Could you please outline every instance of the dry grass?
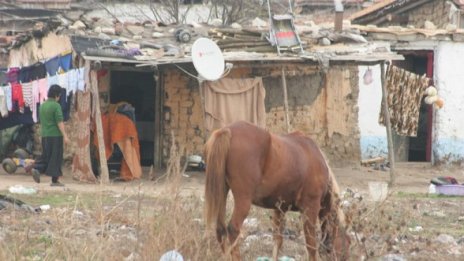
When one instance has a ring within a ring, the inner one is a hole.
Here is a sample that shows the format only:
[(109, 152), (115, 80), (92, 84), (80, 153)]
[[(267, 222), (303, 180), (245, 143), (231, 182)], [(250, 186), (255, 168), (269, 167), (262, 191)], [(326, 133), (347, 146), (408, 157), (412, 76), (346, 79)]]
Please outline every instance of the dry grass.
[[(181, 195), (180, 185), (166, 184), (166, 191), (162, 196), (154, 198), (144, 196), (142, 191), (131, 196), (121, 196), (111, 193), (101, 193), (101, 199), (95, 194), (60, 193), (63, 201), (56, 201), (48, 212), (35, 214), (21, 210), (10, 209), (0, 211), (0, 260), (157, 260), (166, 251), (175, 249), (190, 260), (221, 260), (222, 256), (217, 243), (212, 233), (205, 231), (203, 216), (203, 200), (195, 196)], [(450, 256), (446, 247), (434, 242), (434, 238), (443, 231), (439, 224), (451, 224), (459, 218), (460, 212), (453, 212), (458, 199), (434, 199), (423, 197), (416, 198), (393, 196), (382, 204), (376, 206), (371, 203), (353, 199), (348, 212), (352, 225), (353, 242), (351, 251), (354, 261), (363, 256), (372, 259), (390, 253), (400, 253), (407, 256), (412, 260), (429, 260), (433, 257), (442, 260), (456, 260), (456, 256)], [(271, 212), (253, 207), (242, 232), (241, 249), (245, 260), (255, 260), (260, 256), (270, 256), (272, 251)], [(304, 261), (305, 251), (300, 219), (298, 213), (287, 213), (284, 245), (282, 255), (291, 256)], [(443, 206), (443, 200), (451, 207), (445, 209), (446, 217), (435, 217), (432, 211), (436, 207), (435, 202)], [(36, 200), (37, 204), (48, 202), (57, 195), (46, 193), (39, 193)], [(458, 223), (449, 228), (451, 234), (457, 238), (463, 232)], [(424, 233), (412, 232), (408, 229), (419, 225), (424, 227)], [(229, 213), (233, 203), (229, 200)], [(27, 202), (32, 201), (27, 198), (21, 198)]]
[[(51, 204), (51, 210), (41, 213), (33, 213), (12, 208), (0, 210), (0, 260), (158, 260), (163, 253), (170, 250), (177, 250), (188, 260), (223, 260), (216, 239), (211, 231), (206, 231), (203, 216), (203, 201), (201, 197), (184, 193), (182, 189), (182, 174), (185, 169), (181, 164), (182, 149), (178, 149), (173, 145), (169, 167), (165, 178), (159, 181), (164, 189), (159, 197), (148, 197), (143, 192), (142, 182), (135, 193), (123, 196), (115, 193), (107, 193), (102, 190), (94, 193), (73, 193), (41, 192), (32, 196), (18, 196), (23, 200), (34, 205)], [(362, 257), (373, 260), (388, 253), (400, 253), (410, 260), (456, 260), (460, 258), (452, 255), (447, 247), (434, 242), (434, 238), (444, 231), (456, 237), (464, 234), (457, 219), (464, 214), (460, 199), (452, 198), (432, 198), (421, 195), (394, 194), (390, 196), (384, 203), (378, 204), (352, 197), (343, 198), (351, 204), (347, 209), (347, 216), (351, 224), (352, 243), (351, 252), (353, 261)], [(241, 238), (241, 248), (244, 260), (255, 260), (260, 256), (271, 256), (272, 251), (271, 212), (254, 207), (245, 223)], [(286, 226), (283, 250), (281, 255), (291, 256), (298, 260), (305, 260), (305, 246), (300, 218), (297, 213), (288, 213), (286, 217)], [(437, 209), (446, 212), (445, 218), (432, 215)], [(408, 230), (419, 225), (424, 226), (424, 232), (416, 232)], [(229, 197), (228, 208), (229, 217), (234, 203)], [(442, 229), (444, 224), (448, 225), (448, 230)]]

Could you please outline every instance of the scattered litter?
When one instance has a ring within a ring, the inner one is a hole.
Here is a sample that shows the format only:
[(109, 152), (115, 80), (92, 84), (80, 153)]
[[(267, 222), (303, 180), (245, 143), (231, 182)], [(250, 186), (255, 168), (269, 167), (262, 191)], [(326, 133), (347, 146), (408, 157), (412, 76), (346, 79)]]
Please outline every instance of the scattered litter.
[(80, 212), (82, 211), (74, 210), (73, 213), (73, 215), (77, 217), (81, 217), (84, 216), (84, 213)]
[(257, 219), (258, 218), (248, 218), (244, 220), (244, 226), (245, 226), (249, 229), (257, 229), (259, 223)]
[[(137, 253), (132, 252), (131, 254), (124, 259), (124, 261), (131, 261), (140, 260), (141, 258), (141, 256)], [(174, 259), (172, 260), (174, 261)]]
[(441, 218), (446, 217), (446, 213), (445, 215), (444, 211), (434, 211), (436, 212), (432, 212), (431, 215), (432, 216), (439, 217)]
[(428, 189), (428, 193), (431, 194), (437, 194), (436, 186), (434, 184), (430, 184)]
[(396, 254), (389, 254), (384, 256), (379, 260), (384, 261), (406, 261), (407, 259), (400, 255)]
[(160, 261), (182, 261), (184, 260), (181, 254), (178, 252), (174, 250), (172, 250), (165, 253), (161, 256)]
[[(295, 261), (295, 258), (290, 257), (286, 256), (282, 256), (284, 257), (280, 257), (279, 256), (278, 261)], [(258, 261), (272, 261), (273, 259), (269, 257), (259, 257), (255, 260)]]
[(456, 244), (454, 237), (450, 235), (445, 234), (441, 234), (434, 240), (437, 242), (439, 242), (445, 244)]
[(15, 208), (16, 209), (21, 209), (26, 210), (32, 212), (38, 212), (42, 211), (38, 208), (37, 209), (29, 205), (18, 199), (8, 196), (0, 194), (0, 210), (9, 206), (11, 206)]
[(37, 193), (37, 190), (31, 187), (25, 187), (21, 185), (16, 185), (9, 188), (9, 192), (15, 194), (33, 194)]
[(51, 206), (47, 204), (48, 205), (43, 205), (39, 206), (40, 210), (45, 212), (46, 211), (50, 209), (51, 207)]
[(388, 184), (385, 182), (370, 182), (368, 183), (369, 191), (370, 195), (373, 200), (377, 202), (385, 200), (388, 194)]
[(421, 226), (416, 226), (413, 228), (409, 228), (409, 231), (414, 232), (419, 232), (423, 230), (423, 227)]

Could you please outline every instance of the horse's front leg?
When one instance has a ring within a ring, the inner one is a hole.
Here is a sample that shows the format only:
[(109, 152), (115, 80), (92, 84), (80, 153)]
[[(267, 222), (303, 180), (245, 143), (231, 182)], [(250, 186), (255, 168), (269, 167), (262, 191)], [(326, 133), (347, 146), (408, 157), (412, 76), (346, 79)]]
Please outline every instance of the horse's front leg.
[(238, 197), (238, 198), (234, 196), (234, 208), (232, 216), (227, 229), (228, 230), (228, 234), (230, 245), (231, 243), (230, 252), (232, 261), (238, 261), (242, 260), (240, 255), (240, 251), (238, 241), (240, 233), (240, 230), (242, 226), (244, 221), (248, 215), (249, 211), (251, 207), (251, 200), (245, 197)]
[(316, 229), (318, 215), (320, 208), (320, 198), (315, 198), (317, 199), (312, 199), (307, 202), (301, 212), (304, 223), (303, 225), (304, 229), (306, 244), (307, 251), (309, 256), (309, 260), (316, 261), (318, 260), (318, 243)]
[(278, 256), (283, 243), (283, 238), (282, 234), (284, 226), (284, 221), (285, 213), (284, 211), (279, 209), (275, 209), (274, 211), (272, 223), (273, 223), (273, 233), (274, 241), (273, 256), (273, 260), (276, 261), (278, 260)]

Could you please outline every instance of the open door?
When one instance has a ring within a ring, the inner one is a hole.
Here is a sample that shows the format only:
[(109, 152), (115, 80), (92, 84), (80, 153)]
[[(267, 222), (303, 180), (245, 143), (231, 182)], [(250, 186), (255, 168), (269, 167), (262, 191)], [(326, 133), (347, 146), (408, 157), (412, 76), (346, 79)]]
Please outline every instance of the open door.
[[(406, 137), (398, 135), (394, 131), (393, 136), (395, 157), (398, 162), (431, 162), (431, 150), (433, 119), (433, 110), (432, 106), (428, 105), (422, 99), (420, 110), (417, 137)], [(418, 52), (417, 51), (413, 52), (402, 53), (406, 60), (394, 62), (394, 65), (417, 74), (422, 75), (426, 74), (427, 77), (432, 78), (433, 76), (433, 51), (426, 51)]]

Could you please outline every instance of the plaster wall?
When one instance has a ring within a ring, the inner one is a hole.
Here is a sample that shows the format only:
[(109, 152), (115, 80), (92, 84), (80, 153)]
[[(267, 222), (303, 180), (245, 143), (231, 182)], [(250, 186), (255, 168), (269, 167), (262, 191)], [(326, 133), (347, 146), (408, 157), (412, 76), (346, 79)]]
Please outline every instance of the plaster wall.
[[(364, 159), (380, 156), (388, 156), (388, 146), (385, 126), (379, 124), (378, 122), (382, 97), (381, 78), (380, 64), (375, 66), (359, 66), (359, 93), (358, 106), (359, 108), (358, 121), (360, 133), (360, 138), (361, 158)], [(372, 77), (373, 81), (369, 84), (365, 84), (363, 78), (369, 67), (372, 71)]]
[(438, 46), (435, 53), (435, 69), (434, 74), (435, 84), (438, 90), (438, 95), (444, 99), (446, 105), (440, 110), (436, 110), (434, 115), (433, 152), (433, 158), (436, 163), (461, 163), (464, 158), (464, 107), (462, 103), (464, 100), (464, 74), (461, 69), (464, 68), (464, 43), (446, 42), (441, 42)]

